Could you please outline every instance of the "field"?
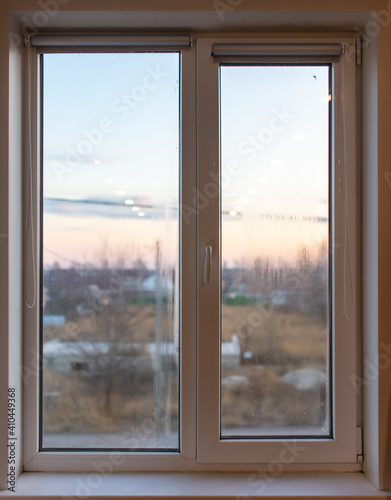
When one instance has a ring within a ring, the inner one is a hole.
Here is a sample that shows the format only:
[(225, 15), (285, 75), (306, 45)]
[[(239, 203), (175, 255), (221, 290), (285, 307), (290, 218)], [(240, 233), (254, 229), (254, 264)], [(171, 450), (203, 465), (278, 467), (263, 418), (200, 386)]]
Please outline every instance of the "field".
[[(224, 304), (222, 316), (222, 342), (238, 342), (240, 348), (237, 358), (223, 359), (222, 368), (221, 426), (223, 435), (272, 433), (285, 428), (290, 428), (299, 433), (305, 433), (310, 428), (317, 428), (320, 433), (327, 432), (328, 413), (327, 376), (329, 359), (328, 327), (324, 319), (277, 308), (261, 309), (254, 304), (240, 305)], [(160, 405), (156, 404), (156, 371), (148, 361), (146, 352), (133, 352), (139, 363), (119, 365), (124, 353), (118, 351), (106, 353), (106, 359), (103, 364), (101, 354), (93, 356), (89, 353), (89, 372), (82, 367), (60, 372), (54, 364), (43, 369), (44, 403), (44, 433), (119, 433), (140, 427), (148, 419), (156, 420), (161, 432), (174, 432), (178, 427), (178, 369), (175, 363), (163, 362), (159, 385)], [(154, 342), (156, 333), (155, 304), (131, 304), (121, 308), (121, 314), (115, 311), (111, 315), (77, 318), (63, 327), (45, 328), (45, 340), (107, 341), (107, 328), (111, 333), (108, 338), (113, 342)], [(172, 342), (172, 318), (164, 307), (160, 321), (162, 338)]]

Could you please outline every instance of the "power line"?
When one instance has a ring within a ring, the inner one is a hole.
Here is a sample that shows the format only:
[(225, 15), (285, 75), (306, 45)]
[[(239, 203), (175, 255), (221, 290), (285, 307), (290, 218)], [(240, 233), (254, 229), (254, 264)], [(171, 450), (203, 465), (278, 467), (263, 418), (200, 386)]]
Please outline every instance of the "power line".
[(54, 256), (59, 258), (76, 266), (84, 267), (84, 264), (82, 264), (76, 261), (70, 259), (52, 250), (45, 246), (43, 247), (45, 251), (53, 255)]

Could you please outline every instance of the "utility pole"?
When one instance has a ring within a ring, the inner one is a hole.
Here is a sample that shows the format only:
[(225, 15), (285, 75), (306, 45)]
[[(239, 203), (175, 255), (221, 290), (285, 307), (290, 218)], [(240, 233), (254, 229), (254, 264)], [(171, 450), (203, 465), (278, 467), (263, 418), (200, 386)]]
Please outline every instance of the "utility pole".
[(160, 242), (156, 241), (156, 276), (155, 299), (155, 375), (154, 379), (155, 391), (155, 414), (157, 430), (157, 436), (162, 437), (164, 428), (162, 414), (164, 405), (163, 404), (163, 396), (164, 374), (162, 368), (162, 333), (161, 329), (162, 321), (162, 292), (161, 269), (161, 253)]

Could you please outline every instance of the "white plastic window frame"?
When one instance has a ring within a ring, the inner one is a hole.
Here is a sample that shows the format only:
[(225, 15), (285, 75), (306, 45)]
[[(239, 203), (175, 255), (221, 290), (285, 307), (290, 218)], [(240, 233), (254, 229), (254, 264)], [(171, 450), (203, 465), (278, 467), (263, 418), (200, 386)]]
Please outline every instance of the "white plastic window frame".
[[(284, 463), (284, 470), (362, 470), (357, 460), (357, 414), (356, 396), (347, 377), (356, 372), (357, 300), (352, 318), (344, 321), (342, 292), (344, 285), (342, 270), (345, 252), (345, 227), (335, 216), (334, 241), (344, 242), (333, 250), (335, 263), (334, 292), (335, 331), (344, 333), (334, 337), (334, 376), (336, 381), (334, 399), (334, 438), (329, 440), (266, 440), (220, 441), (219, 406), (219, 326), (216, 322), (219, 310), (218, 263), (213, 265), (210, 288), (203, 287), (204, 251), (206, 242), (218, 242), (217, 215), (219, 211), (219, 198), (197, 215), (181, 222), (181, 362), (180, 452), (115, 452), (40, 452), (38, 445), (38, 343), (38, 310), (36, 306), (25, 310), (24, 366), (30, 376), (24, 381), (24, 426), (23, 459), (25, 471), (48, 472), (60, 471), (67, 472), (94, 471), (94, 464), (108, 459), (115, 471), (155, 471), (252, 470), (266, 467), (273, 460), (280, 460), (288, 446), (295, 450), (302, 443), (305, 447), (293, 461)], [(210, 179), (211, 164), (218, 175), (219, 165), (219, 149), (216, 76), (218, 65), (210, 56), (211, 45), (220, 41), (193, 35), (196, 48), (182, 50), (182, 96), (181, 100), (182, 154), (181, 189), (181, 206), (193, 207), (194, 186), (200, 190)], [(339, 104), (335, 114), (334, 133), (334, 165), (339, 165), (343, 154), (347, 156), (346, 170), (334, 171), (334, 193), (341, 193), (340, 197), (334, 197), (334, 213), (342, 213), (349, 217), (350, 264), (356, 269), (356, 247), (358, 227), (356, 217), (358, 201), (355, 188), (356, 176), (356, 128), (344, 128)], [(34, 173), (38, 171), (40, 151), (39, 82), (39, 54), (44, 51), (30, 48), (28, 56), (29, 64), (27, 79), (30, 83), (31, 143), (30, 148)], [(344, 95), (344, 112), (350, 123), (356, 123), (355, 89), (355, 67), (346, 63), (343, 58), (332, 61), (335, 78), (334, 96)], [(33, 224), (39, 233), (38, 205), (39, 201), (39, 179), (36, 174), (32, 179)], [(27, 258), (37, 258), (39, 237), (28, 246)], [(301, 39), (284, 38), (284, 42), (308, 42), (309, 38)], [(32, 276), (25, 276), (25, 289), (32, 287)], [(331, 42), (328, 37), (309, 39), (318, 43)], [(335, 40), (346, 45), (354, 43), (353, 38)], [(261, 42), (259, 38), (241, 39), (245, 43)], [(223, 42), (236, 43), (238, 38), (222, 38)], [(338, 141), (338, 137), (345, 137), (346, 151)], [(346, 174), (346, 186), (340, 173)], [(59, 52), (47, 48), (45, 52)], [(345, 352), (353, 353), (347, 359)]]

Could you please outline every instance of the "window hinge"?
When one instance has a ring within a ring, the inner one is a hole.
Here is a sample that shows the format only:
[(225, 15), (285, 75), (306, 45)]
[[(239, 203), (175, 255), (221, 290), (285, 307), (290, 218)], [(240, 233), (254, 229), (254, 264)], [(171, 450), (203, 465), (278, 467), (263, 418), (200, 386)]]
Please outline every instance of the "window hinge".
[(357, 461), (360, 463), (362, 463), (363, 459), (363, 430), (361, 426), (356, 428), (356, 433), (357, 439), (356, 437), (357, 447)]
[(25, 35), (25, 45), (27, 48), (31, 48), (32, 47), (31, 42), (31, 35)]
[(359, 36), (357, 36), (355, 40), (355, 44), (356, 60), (356, 66), (361, 66), (362, 64), (362, 38)]

